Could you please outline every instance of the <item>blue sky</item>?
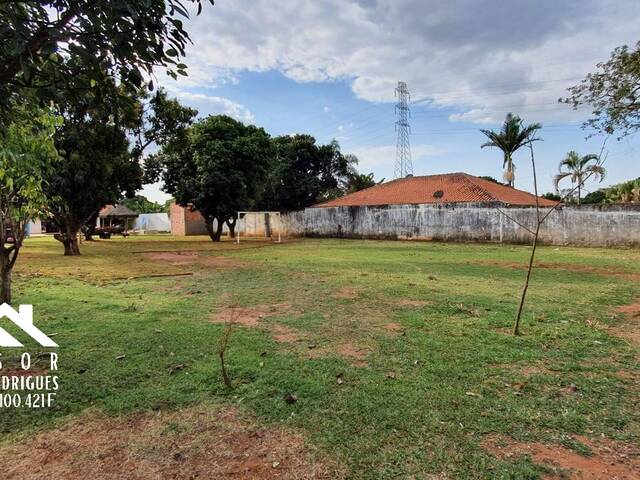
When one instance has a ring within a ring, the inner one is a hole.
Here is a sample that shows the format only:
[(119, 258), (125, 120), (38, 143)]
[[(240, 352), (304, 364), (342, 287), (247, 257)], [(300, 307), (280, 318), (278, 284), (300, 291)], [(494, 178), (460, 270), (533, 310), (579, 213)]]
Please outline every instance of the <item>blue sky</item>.
[[(197, 107), (201, 115), (224, 113), (265, 128), (271, 135), (310, 133), (323, 143), (337, 138), (344, 153), (354, 153), (360, 160), (359, 171), (391, 180), (395, 158), (394, 88), (398, 80), (406, 81), (412, 94), (411, 137), (414, 175), (461, 171), (502, 178), (501, 152), (479, 147), (485, 140), (479, 128), (498, 128), (507, 111), (518, 113), (528, 122), (542, 122), (541, 141), (536, 144), (540, 190), (552, 191), (552, 178), (563, 155), (571, 148), (581, 153), (599, 153), (603, 137), (588, 139), (580, 124), (590, 112), (575, 112), (556, 100), (618, 45), (636, 43), (640, 2), (619, 0), (512, 2), (461, 0), (454, 2), (403, 0), (329, 0), (307, 1), (281, 0), (276, 11), (271, 1), (220, 0), (186, 25), (195, 43), (188, 52), (189, 77), (176, 82), (158, 71), (158, 82), (184, 103)], [(640, 176), (640, 142), (637, 134), (620, 142), (609, 138), (606, 185)], [(527, 151), (516, 154), (516, 187), (532, 190), (531, 171)], [(146, 186), (143, 193), (156, 201), (167, 198), (158, 185)], [(592, 183), (587, 190), (599, 187)]]

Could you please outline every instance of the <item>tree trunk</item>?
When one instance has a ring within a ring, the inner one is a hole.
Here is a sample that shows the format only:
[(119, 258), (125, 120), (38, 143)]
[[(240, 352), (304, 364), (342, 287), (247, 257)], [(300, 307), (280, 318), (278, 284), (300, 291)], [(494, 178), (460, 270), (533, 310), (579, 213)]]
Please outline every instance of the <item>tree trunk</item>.
[(578, 187), (578, 199), (577, 204), (580, 205), (581, 203), (581, 184), (579, 184)]
[(235, 217), (231, 219), (228, 219), (226, 222), (229, 229), (229, 237), (231, 238), (235, 238), (235, 231), (236, 223), (237, 219)]
[(78, 240), (78, 234), (76, 231), (76, 234), (70, 239), (70, 243), (71, 251), (73, 252), (72, 255), (80, 255), (79, 245)]
[(93, 241), (93, 235), (95, 235), (96, 227), (96, 223), (98, 216), (97, 212), (95, 215), (93, 215), (85, 225), (82, 230), (84, 234), (85, 241)]
[(534, 236), (531, 255), (530, 256), (527, 272), (524, 285), (521, 294), (521, 296), (513, 332), (515, 336), (520, 334), (520, 324), (523, 310), (525, 303), (527, 293), (532, 271), (537, 247), (541, 223), (542, 222), (538, 221)]
[(54, 235), (54, 238), (62, 243), (64, 247), (64, 256), (73, 256), (80, 255), (78, 240), (78, 236), (79, 228), (73, 225), (67, 225), (65, 229), (65, 233), (60, 232)]
[(0, 290), (0, 304), (5, 303), (10, 304), (12, 299), (11, 290), (12, 270), (12, 266), (9, 260), (9, 253), (2, 252), (2, 260), (0, 270), (1, 283)]
[[(224, 222), (224, 221), (215, 217), (208, 217), (206, 220), (206, 225), (208, 233), (212, 241), (219, 242), (221, 238)], [(214, 219), (217, 223), (216, 228), (214, 231), (213, 224)]]

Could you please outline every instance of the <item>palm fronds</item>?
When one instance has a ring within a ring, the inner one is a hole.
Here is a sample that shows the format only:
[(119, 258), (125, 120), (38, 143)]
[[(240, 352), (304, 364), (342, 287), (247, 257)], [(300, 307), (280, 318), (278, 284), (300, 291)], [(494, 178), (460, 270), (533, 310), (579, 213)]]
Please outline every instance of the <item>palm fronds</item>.
[(599, 155), (594, 154), (580, 155), (574, 151), (570, 151), (559, 164), (559, 172), (554, 178), (554, 184), (556, 191), (558, 191), (560, 182), (566, 178), (570, 178), (572, 185), (577, 185), (578, 205), (581, 201), (581, 190), (586, 180), (590, 178), (602, 182), (606, 174), (606, 170), (603, 166)]
[(512, 113), (508, 113), (502, 126), (500, 131), (496, 131), (485, 129), (479, 130), (489, 139), (480, 148), (491, 147), (499, 148), (504, 154), (503, 169), (506, 165), (506, 171), (504, 176), (512, 187), (515, 175), (512, 156), (515, 151), (522, 147), (540, 139), (535, 137), (535, 133), (543, 126), (539, 123), (535, 123), (528, 125), (524, 125), (523, 121), (519, 116)]

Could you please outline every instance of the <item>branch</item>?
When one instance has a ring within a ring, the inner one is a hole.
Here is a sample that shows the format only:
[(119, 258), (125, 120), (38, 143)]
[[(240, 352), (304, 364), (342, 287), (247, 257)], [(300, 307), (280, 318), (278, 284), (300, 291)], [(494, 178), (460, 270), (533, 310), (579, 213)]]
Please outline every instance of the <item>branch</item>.
[(504, 212), (503, 210), (497, 207), (496, 206), (496, 210), (512, 221), (518, 225), (523, 228), (531, 234), (534, 234), (534, 231), (529, 228), (518, 221), (513, 217)]
[(21, 71), (23, 60), (32, 57), (36, 54), (49, 42), (53, 40), (57, 41), (57, 36), (61, 35), (63, 29), (77, 16), (80, 7), (76, 4), (64, 13), (58, 22), (51, 27), (43, 26), (39, 28), (27, 43), (24, 51), (8, 59), (3, 67), (0, 71), (0, 84), (6, 84)]

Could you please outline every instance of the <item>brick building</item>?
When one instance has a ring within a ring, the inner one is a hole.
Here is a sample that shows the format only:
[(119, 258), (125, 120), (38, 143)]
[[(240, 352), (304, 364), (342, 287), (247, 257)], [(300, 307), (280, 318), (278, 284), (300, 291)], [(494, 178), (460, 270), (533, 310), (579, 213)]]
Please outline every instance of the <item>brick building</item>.
[(202, 235), (207, 235), (206, 223), (199, 211), (183, 207), (173, 202), (170, 207), (171, 234), (179, 236)]

